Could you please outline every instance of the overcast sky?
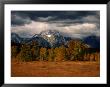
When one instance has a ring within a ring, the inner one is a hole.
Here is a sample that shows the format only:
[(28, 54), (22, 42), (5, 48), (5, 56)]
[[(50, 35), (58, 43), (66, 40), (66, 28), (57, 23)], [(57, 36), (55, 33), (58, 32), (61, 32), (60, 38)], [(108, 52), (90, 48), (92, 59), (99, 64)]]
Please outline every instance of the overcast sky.
[(35, 34), (39, 34), (41, 31), (48, 30), (57, 30), (61, 32), (65, 35), (68, 36), (73, 37), (80, 38), (92, 35), (100, 36), (100, 12), (98, 11), (12, 11), (11, 14), (11, 32), (14, 32), (18, 34), (22, 37), (31, 37)]

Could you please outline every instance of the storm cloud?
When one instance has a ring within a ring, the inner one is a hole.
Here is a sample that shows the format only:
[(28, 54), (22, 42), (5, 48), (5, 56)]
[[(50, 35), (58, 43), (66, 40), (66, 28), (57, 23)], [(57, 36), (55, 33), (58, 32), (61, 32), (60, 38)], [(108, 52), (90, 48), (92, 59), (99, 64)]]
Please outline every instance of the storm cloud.
[(48, 30), (56, 30), (60, 31), (63, 34), (67, 36), (79, 38), (85, 37), (91, 35), (101, 36), (100, 35), (100, 11), (12, 11), (11, 14), (11, 32), (14, 32), (18, 34), (23, 37), (31, 37), (35, 34), (39, 34), (41, 31)]

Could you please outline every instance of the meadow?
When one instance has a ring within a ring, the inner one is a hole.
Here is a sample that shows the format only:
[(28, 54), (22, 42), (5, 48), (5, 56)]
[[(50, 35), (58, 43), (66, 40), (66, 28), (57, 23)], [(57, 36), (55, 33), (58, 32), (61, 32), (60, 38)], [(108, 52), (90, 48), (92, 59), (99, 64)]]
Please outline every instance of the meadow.
[(44, 61), (40, 61), (24, 62), (19, 62), (13, 59), (11, 65), (11, 76), (14, 77), (99, 77), (100, 75), (100, 63), (96, 61), (63, 61), (59, 62), (61, 61), (56, 62)]

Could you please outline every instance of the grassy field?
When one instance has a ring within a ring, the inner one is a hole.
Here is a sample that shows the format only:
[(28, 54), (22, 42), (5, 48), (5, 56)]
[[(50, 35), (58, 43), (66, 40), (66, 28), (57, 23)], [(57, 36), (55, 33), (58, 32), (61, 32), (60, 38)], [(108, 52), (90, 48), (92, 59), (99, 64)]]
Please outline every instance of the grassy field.
[(89, 62), (90, 61), (83, 62), (75, 61), (77, 62), (73, 61), (69, 61), (57, 62), (44, 62), (42, 61), (38, 62), (40, 61), (26, 62), (17, 62), (14, 60), (12, 60), (11, 67), (11, 76), (14, 77), (99, 77), (100, 75), (100, 64), (97, 62), (91, 62), (93, 61)]

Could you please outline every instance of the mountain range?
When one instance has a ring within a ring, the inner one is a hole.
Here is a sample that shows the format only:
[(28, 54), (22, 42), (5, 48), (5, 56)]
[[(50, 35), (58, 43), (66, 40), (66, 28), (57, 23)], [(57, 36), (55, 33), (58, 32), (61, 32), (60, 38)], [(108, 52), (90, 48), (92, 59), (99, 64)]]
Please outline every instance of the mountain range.
[[(66, 45), (68, 42), (68, 41), (72, 40), (76, 40), (76, 38), (68, 37), (64, 36), (62, 33), (55, 30), (47, 30), (43, 31), (41, 33), (37, 34), (36, 33), (33, 37), (29, 38), (23, 38), (19, 36), (19, 35), (15, 33), (11, 33), (11, 42), (23, 44), (25, 43), (29, 44), (33, 43), (31, 42), (34, 41), (38, 42), (40, 46), (45, 47), (58, 47), (62, 45)], [(92, 48), (100, 48), (100, 37), (92, 35), (87, 37), (86, 37), (82, 39), (80, 39), (82, 42), (88, 45)]]

